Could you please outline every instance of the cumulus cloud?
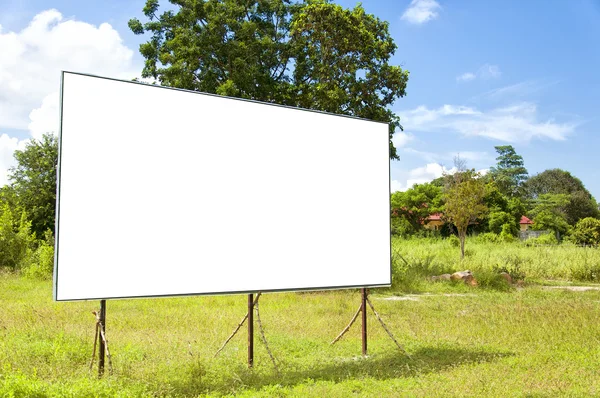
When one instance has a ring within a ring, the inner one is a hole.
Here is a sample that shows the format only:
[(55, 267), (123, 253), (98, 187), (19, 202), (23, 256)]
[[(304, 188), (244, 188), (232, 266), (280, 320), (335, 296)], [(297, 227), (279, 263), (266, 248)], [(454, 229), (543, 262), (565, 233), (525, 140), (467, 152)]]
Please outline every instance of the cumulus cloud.
[(52, 9), (37, 14), (21, 32), (0, 31), (0, 110), (0, 129), (30, 129), (35, 137), (42, 131), (56, 130), (58, 114), (54, 117), (50, 114), (57, 111), (58, 96), (61, 69), (128, 79), (135, 77), (139, 68), (133, 66), (133, 51), (124, 45), (118, 32), (106, 23), (96, 26), (83, 22), (69, 19), (65, 20), (59, 11)]
[(427, 22), (438, 17), (438, 11), (441, 7), (437, 1), (433, 0), (412, 0), (408, 8), (406, 9), (401, 17), (401, 19), (413, 24), (422, 24)]
[(3, 186), (8, 183), (8, 169), (11, 167), (16, 166), (16, 162), (13, 156), (14, 151), (18, 149), (23, 150), (28, 141), (29, 140), (20, 140), (16, 138), (8, 136), (7, 134), (0, 134), (0, 186)]
[(561, 141), (574, 132), (577, 125), (575, 122), (559, 123), (552, 119), (540, 120), (537, 111), (537, 106), (530, 102), (522, 102), (505, 107), (482, 111), (469, 107), (445, 105), (437, 109), (430, 109), (425, 106), (420, 106), (412, 110), (400, 112), (405, 129), (409, 131), (444, 132), (458, 133), (463, 136), (472, 137), (483, 137), (510, 143), (528, 142), (533, 139), (548, 139)]
[(401, 172), (391, 180), (391, 192), (404, 191), (412, 187), (416, 184), (422, 184), (433, 180), (440, 177), (445, 174), (451, 174), (455, 172), (456, 168), (447, 168), (440, 164), (431, 162), (424, 166), (415, 168), (405, 172)]
[[(59, 11), (52, 9), (37, 14), (25, 28), (18, 32), (3, 30), (0, 26), (0, 132), (8, 130), (28, 130), (32, 138), (40, 138), (46, 132), (58, 132), (59, 115), (58, 108), (61, 70), (80, 72), (129, 79), (133, 78), (141, 68), (133, 64), (133, 51), (124, 45), (119, 34), (111, 25), (104, 23), (98, 26), (70, 19), (65, 20)], [(6, 177), (8, 168), (15, 165), (13, 154), (15, 149), (23, 149), (28, 140), (20, 140), (5, 134), (0, 134), (0, 186), (7, 183)]]
[(479, 68), (476, 73), (471, 72), (467, 72), (460, 75), (455, 78), (459, 82), (466, 82), (474, 80), (478, 78), (486, 80), (491, 79), (495, 79), (500, 77), (502, 73), (501, 72), (499, 66), (489, 64), (485, 64)]
[(412, 135), (405, 133), (401, 131), (399, 131), (393, 134), (392, 142), (395, 148), (401, 148), (414, 139)]

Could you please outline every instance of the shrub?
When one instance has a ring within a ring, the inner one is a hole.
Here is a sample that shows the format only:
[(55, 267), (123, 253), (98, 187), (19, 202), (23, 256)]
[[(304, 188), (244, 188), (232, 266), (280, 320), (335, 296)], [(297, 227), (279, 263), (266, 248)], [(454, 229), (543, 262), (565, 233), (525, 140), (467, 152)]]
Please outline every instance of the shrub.
[(40, 241), (38, 248), (29, 255), (23, 262), (21, 266), (23, 274), (27, 277), (41, 279), (48, 279), (52, 277), (54, 261), (54, 246), (49, 244), (45, 241)]
[(35, 240), (35, 236), (30, 233), (31, 222), (27, 220), (25, 212), (22, 213), (19, 221), (15, 220), (13, 213), (9, 206), (5, 204), (2, 209), (2, 213), (0, 216), (0, 267), (5, 267), (14, 270), (19, 269), (22, 262), (29, 254)]
[(515, 239), (513, 232), (514, 232), (514, 226), (510, 224), (505, 224), (502, 226), (502, 230), (499, 236), (499, 240), (503, 242), (513, 242)]
[(529, 246), (548, 245), (558, 245), (559, 243), (554, 233), (549, 233), (541, 235), (539, 237), (535, 238), (530, 238), (525, 241), (525, 245)]
[(451, 246), (455, 247), (459, 247), (460, 245), (460, 239), (455, 235), (450, 235), (447, 239)]
[(484, 233), (477, 236), (476, 240), (481, 243), (496, 243), (500, 241), (498, 235), (492, 232), (487, 232), (489, 233)]
[(600, 242), (600, 220), (592, 217), (588, 217), (578, 221), (576, 225), (572, 234), (571, 239), (575, 244), (598, 245)]

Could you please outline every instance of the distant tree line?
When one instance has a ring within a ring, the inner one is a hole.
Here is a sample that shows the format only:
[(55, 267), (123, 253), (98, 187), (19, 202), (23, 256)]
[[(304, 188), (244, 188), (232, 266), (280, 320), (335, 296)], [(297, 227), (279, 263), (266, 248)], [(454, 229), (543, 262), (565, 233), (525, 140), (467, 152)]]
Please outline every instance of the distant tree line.
[(496, 164), (485, 176), (459, 166), (458, 171), (451, 175), (445, 175), (429, 183), (417, 184), (403, 192), (395, 192), (391, 194), (392, 216), (392, 233), (404, 236), (427, 234), (427, 218), (433, 214), (440, 214), (445, 223), (439, 233), (443, 235), (457, 234), (459, 238), (466, 233), (466, 229), (473, 232), (497, 234), (500, 239), (509, 240), (518, 235), (521, 217), (525, 216), (533, 221), (531, 229), (549, 231), (580, 244), (600, 244), (600, 214), (597, 202), (580, 180), (567, 171), (559, 169), (549, 169), (530, 177), (522, 159), (511, 145), (495, 147), (498, 155)]

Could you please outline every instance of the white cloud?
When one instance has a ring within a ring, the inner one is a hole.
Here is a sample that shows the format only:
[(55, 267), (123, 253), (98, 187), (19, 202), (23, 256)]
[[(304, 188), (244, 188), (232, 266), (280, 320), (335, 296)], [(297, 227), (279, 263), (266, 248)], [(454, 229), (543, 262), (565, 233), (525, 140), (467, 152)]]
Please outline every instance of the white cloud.
[(502, 73), (501, 74), (500, 68), (496, 65), (485, 64), (479, 68), (476, 73), (470, 72), (466, 72), (461, 75), (456, 77), (457, 82), (465, 82), (474, 80), (477, 78), (486, 80), (489, 79), (495, 79), (500, 77)]
[(16, 149), (23, 149), (28, 141), (29, 140), (18, 140), (17, 138), (11, 137), (6, 134), (2, 134), (0, 137), (0, 186), (3, 186), (8, 183), (8, 178), (7, 176), (9, 168), (16, 165), (16, 162), (13, 155)]
[[(133, 51), (124, 45), (118, 32), (106, 23), (96, 26), (83, 22), (70, 19), (65, 20), (59, 11), (52, 9), (37, 14), (25, 28), (18, 32), (0, 30), (0, 132), (4, 129), (28, 130), (33, 138), (40, 138), (44, 132), (58, 132), (58, 93), (60, 86), (60, 71), (64, 70), (94, 74), (126, 79), (130, 79), (136, 76), (141, 68), (133, 64)], [(0, 186), (7, 182), (6, 175), (8, 168), (15, 164), (13, 156), (14, 149), (22, 149), (29, 140), (22, 140), (3, 134), (0, 137)]]
[[(106, 23), (96, 26), (84, 22), (64, 19), (59, 11), (52, 9), (37, 14), (25, 29), (18, 32), (0, 32), (0, 112), (0, 128), (21, 129), (31, 128), (34, 136), (45, 130), (55, 130), (58, 117), (50, 117), (53, 107), (58, 101), (57, 95), (60, 84), (60, 71), (65, 70), (96, 74), (128, 79), (135, 77), (139, 69), (132, 64), (133, 51), (124, 46), (118, 32)], [(51, 93), (55, 98), (48, 98)]]
[(404, 127), (408, 131), (449, 132), (469, 136), (483, 137), (511, 143), (522, 142), (527, 142), (533, 139), (548, 139), (561, 141), (574, 132), (577, 124), (573, 122), (563, 123), (557, 123), (553, 119), (539, 120), (536, 104), (528, 102), (523, 102), (509, 106), (483, 111), (468, 107), (445, 105), (437, 109), (430, 109), (425, 106), (420, 106), (412, 110), (400, 112)]
[[(457, 171), (457, 167), (448, 168), (441, 164), (435, 162), (431, 162), (423, 166), (415, 168), (408, 171), (402, 171), (394, 170), (391, 181), (391, 192), (404, 191), (411, 188), (416, 184), (422, 184), (430, 182), (444, 175), (452, 175)], [(488, 173), (490, 169), (483, 169), (475, 170), (482, 176)]]
[(427, 22), (438, 17), (438, 12), (436, 11), (442, 7), (434, 0), (412, 0), (408, 8), (404, 12), (400, 18), (414, 24), (422, 24)]
[(416, 184), (421, 184), (432, 181), (433, 179), (438, 178), (445, 174), (452, 174), (457, 170), (454, 168), (449, 169), (437, 163), (427, 163), (425, 166), (412, 169), (406, 172), (402, 172), (391, 180), (391, 192), (404, 191), (412, 187)]
[(54, 93), (50, 94), (44, 98), (40, 107), (33, 110), (29, 113), (30, 122), (28, 126), (30, 132), (33, 138), (39, 139), (42, 138), (43, 134), (47, 132), (58, 133), (59, 115), (59, 96), (58, 91)]
[(476, 75), (474, 73), (468, 72), (461, 75), (456, 78), (457, 81), (470, 81), (475, 79), (476, 77)]
[(415, 138), (411, 135), (400, 131), (394, 133), (392, 140), (392, 142), (395, 148), (401, 148), (414, 139)]

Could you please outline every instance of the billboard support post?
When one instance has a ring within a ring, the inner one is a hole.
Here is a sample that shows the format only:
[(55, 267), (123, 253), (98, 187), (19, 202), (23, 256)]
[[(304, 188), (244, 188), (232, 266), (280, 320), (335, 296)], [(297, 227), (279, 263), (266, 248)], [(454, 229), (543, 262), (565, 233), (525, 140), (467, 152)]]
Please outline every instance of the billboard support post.
[(253, 367), (254, 357), (254, 319), (253, 312), (255, 304), (253, 298), (253, 294), (248, 294), (248, 315), (247, 313), (248, 319), (248, 367), (251, 368)]
[(366, 313), (368, 304), (379, 322), (388, 335), (396, 345), (404, 354), (410, 358), (410, 356), (403, 347), (398, 342), (384, 322), (368, 297), (368, 290), (365, 288), (361, 288), (361, 304), (349, 323), (335, 339), (329, 344), (333, 345), (345, 335), (357, 319), (360, 313), (362, 316), (362, 355), (367, 357), (367, 339), (368, 335), (367, 330), (367, 320)]
[(366, 314), (367, 296), (368, 293), (366, 288), (362, 288), (361, 293), (362, 305), (361, 303), (362, 321), (362, 355), (367, 357), (367, 318)]
[(98, 376), (101, 377), (104, 373), (106, 350), (106, 346), (104, 337), (105, 335), (106, 313), (106, 300), (100, 300), (100, 310), (98, 316), (98, 323), (97, 328), (99, 328), (98, 338), (99, 338), (98, 345), (99, 343), (98, 359), (99, 363), (98, 368)]

